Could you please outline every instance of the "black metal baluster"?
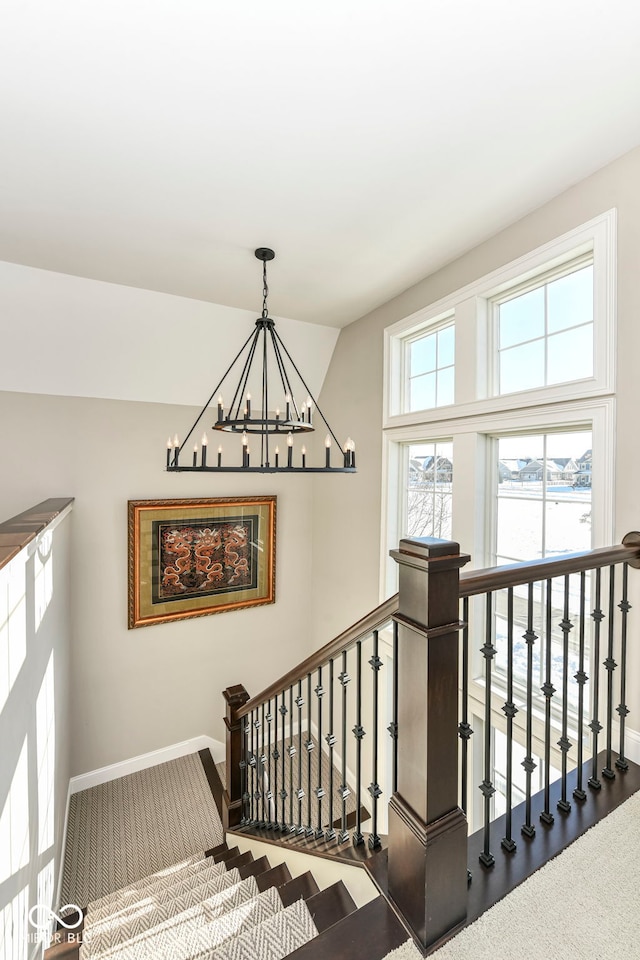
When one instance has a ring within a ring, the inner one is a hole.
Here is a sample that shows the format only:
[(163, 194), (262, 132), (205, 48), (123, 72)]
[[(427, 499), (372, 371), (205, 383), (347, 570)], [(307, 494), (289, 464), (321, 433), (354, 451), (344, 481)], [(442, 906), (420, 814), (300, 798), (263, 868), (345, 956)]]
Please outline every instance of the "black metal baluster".
[(251, 821), (254, 825), (258, 819), (258, 804), (259, 796), (257, 778), (257, 747), (256, 745), (258, 734), (259, 721), (257, 721), (254, 711), (251, 711), (251, 753), (250, 757), (251, 777)]
[(277, 821), (277, 816), (274, 818), (273, 813), (273, 798), (277, 796), (277, 762), (275, 765), (275, 776), (272, 770), (272, 762), (271, 741), (273, 717), (272, 708), (272, 701), (269, 699), (265, 718), (267, 723), (267, 771), (266, 794), (268, 819), (266, 824), (268, 829), (273, 829), (274, 825), (274, 819)]
[(341, 829), (338, 838), (338, 843), (343, 843), (349, 839), (349, 834), (347, 826), (346, 801), (351, 792), (347, 784), (346, 769), (347, 771), (347, 684), (351, 681), (347, 670), (347, 653), (343, 650), (342, 657), (342, 669), (339, 676), (339, 680), (342, 686), (341, 723), (342, 728), (341, 737), (342, 759), (342, 782), (340, 788), (340, 794), (342, 803), (341, 820)]
[(552, 579), (547, 579), (546, 584), (546, 640), (545, 681), (541, 689), (545, 697), (545, 732), (544, 755), (544, 809), (540, 816), (541, 821), (551, 825), (554, 821), (554, 817), (550, 810), (550, 749), (551, 727), (551, 699), (556, 691), (551, 682), (552, 654)]
[(286, 761), (285, 738), (286, 717), (288, 712), (285, 700), (287, 691), (283, 690), (281, 697), (281, 703), (279, 710), (282, 719), (281, 742), (281, 788), (280, 792), (281, 806), (280, 830), (285, 833), (287, 829), (286, 816), (286, 801), (288, 794), (286, 787)]
[(361, 829), (361, 762), (362, 742), (365, 732), (361, 722), (362, 718), (362, 641), (356, 641), (356, 724), (352, 731), (356, 740), (356, 823), (352, 841), (355, 846), (361, 845), (364, 841)]
[(620, 690), (620, 704), (616, 709), (620, 719), (620, 738), (619, 755), (615, 763), (616, 767), (623, 771), (629, 769), (625, 754), (625, 725), (629, 710), (626, 704), (626, 677), (627, 655), (627, 631), (628, 627), (627, 620), (631, 605), (628, 601), (628, 564), (624, 562), (622, 577), (623, 582), (622, 591), (622, 600), (618, 606), (622, 613), (621, 632), (621, 640), (620, 665), (621, 669)]
[(307, 739), (305, 743), (307, 754), (307, 820), (305, 834), (308, 838), (314, 836), (314, 830), (312, 824), (312, 806), (311, 802), (312, 788), (312, 767), (311, 756), (314, 746), (312, 735), (311, 710), (311, 701), (312, 683), (311, 672), (307, 676)]
[(383, 662), (379, 656), (379, 637), (378, 630), (373, 630), (373, 654), (369, 661), (373, 674), (373, 710), (372, 723), (373, 727), (372, 738), (372, 781), (368, 789), (372, 799), (372, 824), (368, 844), (371, 849), (375, 849), (381, 846), (381, 841), (377, 831), (378, 821), (378, 800), (382, 793), (381, 789), (378, 783), (378, 723), (379, 701), (379, 672)]
[(615, 779), (615, 773), (612, 762), (612, 734), (614, 683), (614, 671), (617, 666), (613, 656), (614, 650), (615, 604), (615, 566), (611, 565), (609, 569), (609, 601), (608, 644), (607, 657), (604, 663), (607, 673), (607, 712), (606, 745), (606, 767), (601, 771), (604, 777), (610, 780)]
[(484, 778), (480, 788), (484, 801), (484, 836), (483, 851), (478, 858), (485, 867), (492, 867), (495, 861), (490, 849), (491, 800), (495, 792), (491, 776), (491, 684), (492, 660), (497, 652), (492, 642), (493, 629), (492, 608), (492, 593), (486, 593), (486, 617), (485, 642), (481, 650), (485, 660), (485, 705), (484, 728)]
[(298, 708), (298, 762), (297, 767), (298, 783), (297, 788), (298, 810), (298, 819), (296, 831), (299, 835), (304, 833), (302, 805), (305, 792), (302, 787), (302, 758), (303, 754), (302, 731), (302, 708), (304, 704), (304, 699), (302, 696), (302, 681), (298, 680), (298, 695), (295, 702)]
[(535, 835), (535, 827), (532, 822), (531, 813), (532, 775), (537, 766), (533, 759), (532, 747), (533, 733), (533, 721), (532, 710), (533, 696), (532, 692), (533, 682), (533, 663), (534, 643), (538, 638), (533, 628), (534, 596), (534, 584), (528, 584), (527, 610), (527, 629), (523, 636), (527, 645), (526, 718), (526, 755), (522, 763), (526, 776), (525, 823), (521, 828), (521, 834), (532, 839)]
[(288, 830), (291, 834), (296, 831), (293, 808), (295, 791), (294, 776), (294, 758), (297, 753), (294, 740), (294, 732), (293, 707), (294, 703), (293, 692), (293, 684), (289, 689), (289, 745), (288, 749), (289, 761), (289, 813)]
[(580, 575), (579, 639), (579, 668), (574, 677), (578, 685), (578, 720), (577, 725), (578, 743), (577, 766), (577, 784), (572, 797), (581, 802), (586, 801), (586, 794), (583, 788), (583, 742), (584, 736), (583, 732), (584, 718), (584, 686), (588, 680), (588, 676), (585, 671), (585, 617), (586, 595), (586, 573), (584, 570)]
[(325, 833), (325, 839), (328, 841), (335, 839), (336, 833), (334, 827), (334, 747), (336, 738), (333, 732), (335, 719), (334, 716), (334, 662), (332, 658), (329, 662), (329, 730), (325, 738), (329, 749), (329, 771), (328, 828)]
[(250, 822), (250, 797), (248, 785), (248, 774), (249, 748), (248, 741), (250, 726), (248, 719), (246, 716), (241, 719), (243, 733), (242, 742), (242, 757), (240, 765), (241, 773), (241, 782), (242, 814), (241, 823), (246, 824)]
[(393, 741), (392, 754), (392, 792), (397, 792), (397, 771), (398, 749), (398, 624), (394, 620), (393, 625), (393, 664), (392, 668), (393, 672), (392, 685), (392, 720), (387, 729)]
[(266, 762), (265, 749), (265, 704), (261, 704), (261, 716), (260, 731), (261, 735), (259, 763), (260, 779), (261, 805), (261, 817), (259, 826), (264, 829), (266, 825), (265, 808), (265, 766)]
[(325, 691), (322, 685), (322, 667), (320, 666), (317, 672), (317, 685), (315, 689), (317, 700), (317, 731), (318, 753), (318, 781), (315, 793), (317, 800), (317, 823), (316, 830), (314, 835), (317, 840), (324, 836), (324, 832), (322, 820), (322, 801), (325, 794), (322, 784), (323, 771), (322, 766), (323, 753), (322, 748), (322, 722), (323, 718), (322, 713), (322, 700)]
[(457, 730), (461, 741), (461, 805), (463, 812), (467, 815), (468, 801), (468, 755), (469, 741), (473, 731), (468, 721), (468, 697), (469, 675), (469, 600), (466, 596), (463, 600), (462, 620), (464, 624), (462, 634), (462, 718)]
[(513, 751), (513, 719), (518, 712), (513, 700), (513, 588), (508, 588), (507, 601), (507, 642), (508, 646), (507, 653), (507, 700), (502, 708), (507, 720), (507, 759), (506, 782), (506, 811), (505, 836), (501, 842), (502, 847), (509, 852), (515, 851), (516, 845), (512, 835)]
[(598, 743), (598, 736), (603, 728), (599, 721), (600, 647), (601, 621), (605, 618), (601, 608), (601, 569), (597, 568), (596, 573), (595, 598), (593, 611), (591, 615), (594, 622), (594, 630), (592, 700), (592, 719), (589, 725), (593, 735), (592, 752), (592, 774), (588, 781), (588, 785), (593, 789), (598, 790), (602, 787), (598, 775), (597, 767)]
[(570, 578), (567, 574), (564, 579), (564, 595), (563, 618), (560, 624), (563, 636), (562, 692), (562, 730), (561, 737), (558, 743), (562, 754), (561, 767), (561, 797), (556, 806), (562, 812), (567, 813), (571, 810), (571, 805), (567, 798), (567, 755), (572, 745), (568, 737), (568, 668), (569, 646), (569, 635), (574, 626), (569, 617), (569, 596)]

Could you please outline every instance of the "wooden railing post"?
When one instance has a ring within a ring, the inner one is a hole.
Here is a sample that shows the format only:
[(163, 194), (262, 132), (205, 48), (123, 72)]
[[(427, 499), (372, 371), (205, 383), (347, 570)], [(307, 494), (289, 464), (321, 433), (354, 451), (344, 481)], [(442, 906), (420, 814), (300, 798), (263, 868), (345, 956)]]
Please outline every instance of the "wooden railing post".
[(467, 902), (467, 820), (458, 803), (458, 689), (459, 569), (471, 558), (460, 553), (459, 543), (428, 538), (402, 539), (398, 549), (390, 552), (399, 565), (398, 640), (398, 742), (397, 787), (389, 806), (388, 872), (389, 894), (424, 948), (434, 943), (465, 921)]
[(242, 759), (242, 730), (243, 720), (237, 716), (237, 712), (249, 699), (249, 695), (243, 685), (239, 684), (230, 687), (223, 691), (223, 696), (226, 702), (227, 710), (224, 720), (226, 728), (226, 788), (223, 793), (223, 825), (225, 830), (238, 825), (242, 818), (242, 792), (240, 763)]

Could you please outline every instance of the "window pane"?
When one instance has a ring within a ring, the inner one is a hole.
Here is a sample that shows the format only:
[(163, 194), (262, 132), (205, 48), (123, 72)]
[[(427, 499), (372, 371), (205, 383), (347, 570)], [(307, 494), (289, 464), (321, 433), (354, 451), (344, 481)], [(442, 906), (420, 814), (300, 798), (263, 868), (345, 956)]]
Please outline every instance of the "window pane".
[(586, 551), (591, 549), (591, 510), (590, 497), (583, 495), (585, 499), (572, 502), (566, 499), (560, 499), (556, 501), (549, 499), (546, 506), (546, 556), (552, 557), (559, 554), (573, 552)]
[(434, 370), (436, 366), (436, 334), (432, 334), (415, 341), (410, 344), (410, 376), (414, 376)]
[(438, 366), (443, 367), (453, 365), (454, 361), (454, 328), (452, 325), (439, 331), (437, 335), (438, 347)]
[(410, 382), (410, 410), (416, 410), (427, 409), (435, 407), (436, 399), (436, 377), (435, 373), (430, 373), (412, 379)]
[(593, 321), (593, 268), (591, 265), (548, 284), (547, 302), (548, 320), (548, 332), (552, 333), (573, 326)]
[(500, 393), (509, 393), (533, 388), (544, 385), (544, 340), (540, 340), (520, 346), (511, 348), (500, 353)]
[(540, 499), (542, 485), (533, 482), (527, 485), (532, 488), (531, 497), (524, 499), (512, 499), (501, 494), (498, 499), (497, 534), (497, 552), (501, 557), (510, 558), (510, 562), (540, 558), (543, 554), (542, 527), (543, 505)]
[(549, 384), (558, 383), (585, 378), (593, 375), (593, 324), (587, 325), (556, 334), (548, 338), (548, 371), (547, 380)]
[(408, 479), (406, 509), (406, 520), (404, 536), (432, 536), (449, 539), (451, 535), (452, 482), (453, 478), (452, 451), (452, 443), (421, 443), (408, 446)]
[(499, 308), (499, 345), (500, 349), (539, 337), (544, 336), (544, 287), (541, 287), (501, 304)]
[(454, 403), (454, 367), (449, 367), (443, 370), (438, 370), (437, 377), (437, 406), (441, 406)]

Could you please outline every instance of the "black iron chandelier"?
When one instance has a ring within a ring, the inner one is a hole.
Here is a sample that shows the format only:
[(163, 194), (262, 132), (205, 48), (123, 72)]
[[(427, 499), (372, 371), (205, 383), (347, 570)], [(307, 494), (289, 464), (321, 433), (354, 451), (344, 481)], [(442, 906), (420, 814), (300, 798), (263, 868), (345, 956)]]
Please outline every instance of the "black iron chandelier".
[[(349, 437), (342, 445), (319, 407), (268, 314), (267, 262), (274, 259), (275, 253), (269, 248), (262, 247), (255, 250), (255, 257), (263, 262), (263, 303), (261, 317), (256, 320), (254, 329), (229, 366), (181, 443), (177, 434), (167, 441), (166, 470), (176, 472), (261, 472), (356, 473), (355, 445)], [(205, 429), (200, 442), (190, 443), (208, 410), (212, 409), (217, 396), (216, 419), (212, 426), (214, 430), (236, 436), (236, 454), (240, 463), (229, 462), (232, 457), (220, 442), (208, 463), (209, 440)], [(314, 417), (322, 420), (327, 429), (324, 450), (324, 465), (307, 464), (308, 453), (305, 444), (296, 447), (296, 436), (314, 432)], [(228, 391), (234, 369), (240, 372), (229, 406), (224, 405), (223, 390)], [(259, 404), (252, 401), (251, 383), (258, 384)], [(294, 388), (304, 388), (305, 399), (298, 404)], [(253, 374), (254, 360), (259, 379)]]

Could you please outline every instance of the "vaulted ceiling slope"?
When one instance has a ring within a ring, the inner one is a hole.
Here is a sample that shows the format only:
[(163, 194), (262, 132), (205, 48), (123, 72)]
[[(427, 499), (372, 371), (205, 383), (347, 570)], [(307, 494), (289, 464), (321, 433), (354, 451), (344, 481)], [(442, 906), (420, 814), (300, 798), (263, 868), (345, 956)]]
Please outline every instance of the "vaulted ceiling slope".
[(630, 0), (537, 0), (529, 5), (508, 0), (333, 0), (313, 5), (295, 0), (55, 0), (4, 0), (0, 19), (0, 260), (255, 310), (260, 276), (251, 252), (256, 245), (272, 245), (279, 254), (270, 272), (273, 314), (337, 327), (352, 321), (640, 142), (640, 5)]

